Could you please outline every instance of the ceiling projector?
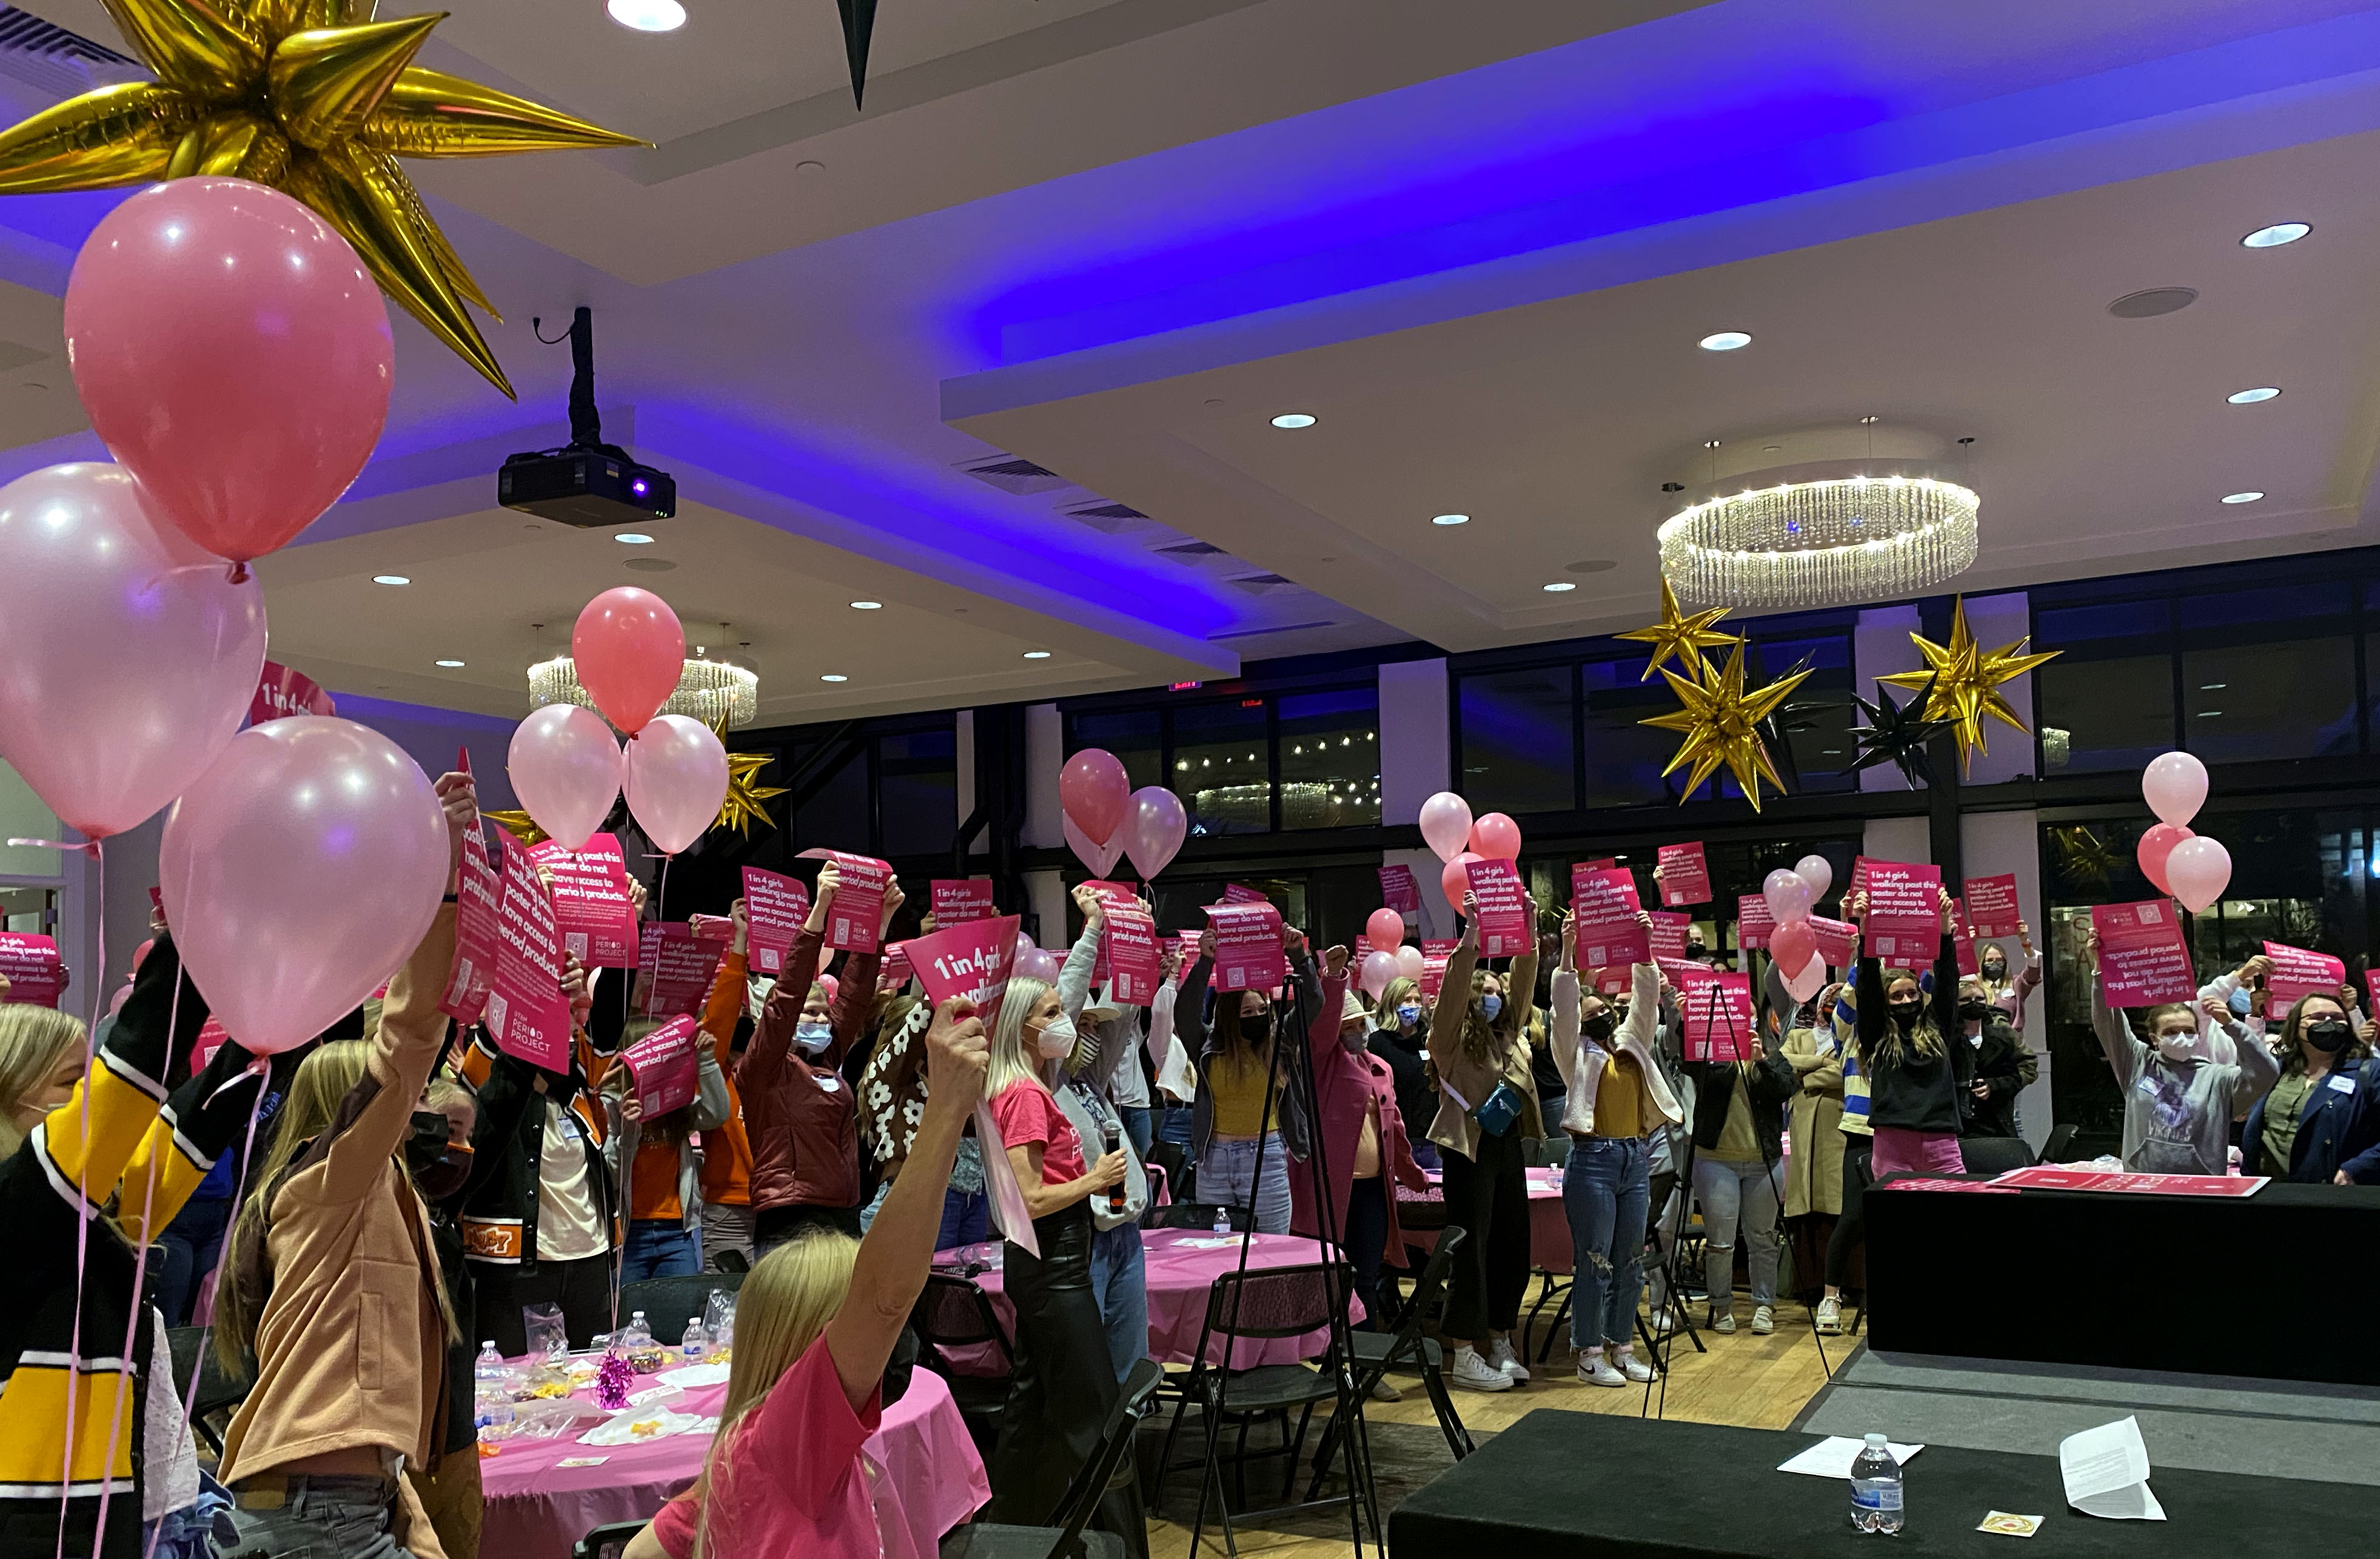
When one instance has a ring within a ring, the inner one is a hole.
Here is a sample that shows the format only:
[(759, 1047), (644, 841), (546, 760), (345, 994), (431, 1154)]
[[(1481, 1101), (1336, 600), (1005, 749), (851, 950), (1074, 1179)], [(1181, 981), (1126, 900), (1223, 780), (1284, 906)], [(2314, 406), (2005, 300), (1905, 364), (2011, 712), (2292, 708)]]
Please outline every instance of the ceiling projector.
[(577, 528), (599, 528), (674, 517), (676, 486), (670, 473), (636, 462), (620, 446), (602, 443), (593, 390), (591, 311), (577, 308), (569, 335), (575, 370), (569, 402), (572, 439), (565, 447), (509, 455), (498, 473), (498, 504)]

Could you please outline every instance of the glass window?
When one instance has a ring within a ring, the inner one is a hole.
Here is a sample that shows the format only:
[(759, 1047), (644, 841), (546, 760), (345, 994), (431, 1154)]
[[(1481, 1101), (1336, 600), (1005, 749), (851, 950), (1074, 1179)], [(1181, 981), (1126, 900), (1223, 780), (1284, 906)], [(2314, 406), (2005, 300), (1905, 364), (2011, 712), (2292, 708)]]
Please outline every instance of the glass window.
[[(1858, 777), (1848, 767), (1856, 753), (1848, 731), (1864, 722), (1852, 700), (1853, 678), (1852, 636), (1847, 632), (1834, 631), (1812, 635), (1755, 640), (1747, 652), (1747, 687), (1765, 686), (1807, 662), (1810, 672), (1776, 715), (1785, 741), (1770, 745), (1770, 757), (1790, 793), (1856, 791)], [(1730, 776), (1722, 783), (1722, 795), (1741, 794)]]
[(2189, 749), (2209, 762), (2355, 754), (2360, 748), (2354, 690), (2355, 672), (2348, 586), (2342, 582), (2180, 597), (2178, 603), (2182, 648), (2183, 741)]
[(1594, 808), (1644, 806), (1657, 798), (1672, 801), (1679, 798), (1683, 773), (1662, 778), (1662, 770), (1676, 751), (1680, 738), (1672, 732), (1642, 725), (1640, 721), (1677, 708), (1676, 699), (1662, 678), (1643, 679), (1644, 657), (1633, 654), (1627, 658), (1586, 663), (1582, 667), (1585, 712), (1585, 807)]
[(1377, 683), (1345, 690), (1281, 696), (1279, 731), (1282, 829), (1286, 830), (1377, 824), (1379, 821), (1378, 703)]
[[(2035, 673), (2036, 721), (2042, 742), (2045, 776), (2062, 773), (2137, 770), (2174, 745), (2173, 668), (2168, 602), (2152, 600), (2037, 610), (2034, 649), (2062, 652)], [(1992, 731), (2016, 736), (1995, 723)]]
[(1572, 671), (1567, 665), (1463, 676), (1459, 682), (1459, 727), (1463, 773), (1456, 787), (1478, 812), (1500, 810), (1511, 813), (1568, 811), (1576, 806), (1573, 762)]
[(1069, 715), (1068, 754), (1086, 749), (1104, 749), (1123, 761), (1133, 789), (1163, 784), (1162, 710), (1153, 709), (1082, 713)]
[(956, 778), (954, 733), (942, 729), (882, 737), (879, 751), (879, 812), (883, 854), (895, 857), (949, 851), (956, 824)]
[(1268, 712), (1263, 699), (1178, 706), (1172, 711), (1174, 765), (1172, 786), (1189, 816), (1189, 833), (1194, 836), (1270, 832), (1271, 826), (1271, 779), (1268, 752)]
[[(802, 841), (800, 847), (822, 846), (864, 854), (873, 849), (866, 741), (838, 741), (822, 768), (810, 772), (794, 797), (796, 805), (789, 821), (789, 832)], [(785, 766), (788, 773), (801, 771), (819, 750), (814, 744), (801, 744), (789, 750)]]

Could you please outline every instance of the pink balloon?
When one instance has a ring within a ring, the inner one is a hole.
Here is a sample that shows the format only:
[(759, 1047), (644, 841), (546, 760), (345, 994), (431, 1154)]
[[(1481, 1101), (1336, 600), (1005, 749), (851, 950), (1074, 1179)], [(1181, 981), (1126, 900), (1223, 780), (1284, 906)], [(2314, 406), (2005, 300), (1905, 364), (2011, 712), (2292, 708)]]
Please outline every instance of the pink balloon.
[(1424, 801), (1419, 813), (1419, 825), (1426, 843), (1442, 860), (1450, 860), (1463, 850), (1473, 825), (1472, 812), (1467, 803), (1460, 797), (1451, 792), (1439, 792)]
[(1484, 858), (1516, 860), (1522, 845), (1522, 836), (1518, 824), (1507, 815), (1500, 812), (1492, 812), (1476, 819), (1470, 831), (1468, 847)]
[(2189, 827), (2159, 822), (2143, 833), (2137, 846), (2136, 857), (2142, 871), (2161, 893), (2171, 895), (2175, 891), (2167, 872), (2168, 860), (2173, 849), (2182, 842), (2195, 835)]
[(162, 514), (205, 551), (241, 564), (284, 546), (343, 494), (370, 458), (385, 420), (393, 381), (393, 343), (380, 290), (346, 240), (300, 201), (261, 185), (228, 177), (188, 177), (152, 186), (130, 196), (98, 224), (77, 258), (65, 297), (64, 330), (77, 389), (100, 440), (151, 492)]
[(1115, 838), (1125, 819), (1132, 794), (1129, 779), (1122, 762), (1105, 749), (1088, 749), (1075, 753), (1063, 765), (1060, 778), (1062, 808), (1065, 815), (1095, 846), (1105, 846)]
[(591, 599), (573, 625), (572, 652), (577, 676), (603, 715), (623, 732), (634, 737), (674, 692), (684, 671), (685, 643), (682, 624), (667, 603), (649, 591), (626, 586), (611, 589)]
[(1768, 954), (1780, 969), (1794, 971), (1803, 968), (1815, 955), (1817, 946), (1815, 935), (1804, 918), (1779, 923), (1769, 934)]
[(1825, 985), (1828, 972), (1826, 964), (1813, 953), (1796, 971), (1783, 974), (1782, 979), (1788, 991), (1797, 1002), (1806, 1002)]
[(507, 753), (507, 773), (515, 794), (538, 827), (573, 851), (582, 849), (611, 811), (625, 779), (625, 760), (618, 740), (600, 715), (577, 704), (553, 704), (535, 711), (516, 726)]
[(1441, 887), (1450, 905), (1460, 914), (1462, 908), (1463, 894), (1469, 890), (1468, 863), (1484, 858), (1465, 849), (1446, 862), (1441, 874)]
[(267, 621), (260, 585), (227, 582), (219, 562), (157, 518), (131, 474), (113, 464), (60, 464), (30, 472), (0, 489), (0, 619), (7, 632), (7, 670), (0, 678), (0, 753), (60, 820), (93, 840), (122, 833), (153, 815), (205, 771), (234, 737), (260, 683)]
[(2152, 810), (2165, 822), (2177, 826), (2188, 824), (2203, 805), (2208, 789), (2208, 776), (2202, 761), (2185, 751), (2168, 751), (2153, 760), (2143, 773), (2143, 792)]
[(1048, 951), (1033, 948), (1018, 956), (1014, 967), (1014, 973), (1042, 980), (1046, 983), (1055, 983), (1061, 968), (1061, 961)]
[(125, 983), (121, 985), (110, 999), (107, 1014), (112, 1017), (116, 1016), (128, 998), (134, 986), (128, 979)]
[(1187, 816), (1177, 796), (1163, 786), (1147, 786), (1131, 794), (1132, 810), (1125, 822), (1125, 849), (1143, 882), (1152, 881), (1175, 857), (1187, 833)]
[(1015, 934), (1015, 940), (1014, 944), (1013, 956), (1021, 956), (1023, 953), (1036, 948), (1037, 944), (1031, 935), (1023, 930), (1021, 924)]
[(1814, 895), (1810, 884), (1793, 870), (1779, 868), (1769, 872), (1764, 882), (1763, 892), (1766, 902), (1774, 920), (1779, 925), (1806, 920)]
[(1793, 870), (1808, 885), (1810, 890), (1810, 901), (1814, 904), (1824, 899), (1832, 881), (1831, 865), (1824, 856), (1814, 854), (1802, 858)]
[(2166, 858), (2165, 869), (2175, 897), (2192, 913), (2202, 911), (2222, 895), (2231, 874), (2231, 860), (2225, 846), (2211, 837), (2197, 835), (2176, 844)]
[(630, 813), (657, 849), (671, 856), (685, 850), (714, 824), (725, 798), (730, 775), (726, 753), (719, 737), (702, 723), (685, 715), (664, 714), (654, 717), (626, 743), (625, 793)]
[(1394, 951), (1400, 976), (1418, 980), (1425, 971), (1426, 963), (1425, 956), (1419, 947), (1404, 944)]
[(1378, 998), (1390, 981), (1398, 976), (1398, 960), (1393, 953), (1376, 950), (1367, 954), (1363, 961), (1360, 976), (1361, 988), (1374, 998)]
[(167, 814), (160, 848), (161, 895), (186, 968), (229, 1035), (252, 1053), (275, 1054), (304, 1043), (360, 1004), (411, 955), (437, 912), (451, 865), (448, 830), (430, 782), (417, 763), (386, 737), (350, 720), (295, 715), (242, 731)]
[(1071, 815), (1062, 817), (1062, 829), (1066, 842), (1095, 879), (1106, 879), (1122, 853), (1124, 843), (1121, 831), (1105, 845), (1094, 844), (1077, 824)]
[(1398, 910), (1383, 907), (1372, 912), (1367, 920), (1366, 932), (1366, 942), (1371, 950), (1393, 952), (1402, 943), (1404, 932), (1403, 919)]

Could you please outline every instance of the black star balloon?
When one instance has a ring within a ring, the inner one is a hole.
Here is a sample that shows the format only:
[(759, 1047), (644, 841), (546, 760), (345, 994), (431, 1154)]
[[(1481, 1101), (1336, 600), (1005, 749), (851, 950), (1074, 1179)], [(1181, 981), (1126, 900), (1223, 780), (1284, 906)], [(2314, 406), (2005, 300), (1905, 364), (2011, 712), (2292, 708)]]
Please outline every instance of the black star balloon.
[(1851, 768), (1853, 773), (1886, 761), (1895, 763), (1912, 788), (1932, 783), (1926, 747), (1932, 738), (1952, 725), (1952, 720), (1925, 718), (1935, 686), (1930, 677), (1924, 688), (1904, 702), (1895, 706), (1888, 693), (1878, 688), (1878, 702), (1873, 705), (1854, 693), (1852, 699), (1871, 724), (1850, 729), (1858, 755)]

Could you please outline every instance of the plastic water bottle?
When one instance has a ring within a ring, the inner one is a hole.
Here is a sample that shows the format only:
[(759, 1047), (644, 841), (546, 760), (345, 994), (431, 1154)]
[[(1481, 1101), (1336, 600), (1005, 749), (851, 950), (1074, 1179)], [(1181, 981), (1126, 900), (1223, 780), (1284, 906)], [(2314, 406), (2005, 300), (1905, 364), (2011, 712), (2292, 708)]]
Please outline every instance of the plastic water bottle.
[(1896, 1535), (1903, 1526), (1903, 1473), (1889, 1451), (1884, 1433), (1867, 1433), (1864, 1445), (1853, 1464), (1852, 1473), (1852, 1522), (1858, 1531)]
[(1215, 1208), (1211, 1232), (1220, 1236), (1228, 1236), (1232, 1231), (1227, 1207), (1218, 1204)]
[(632, 1354), (651, 1349), (654, 1340), (644, 1310), (632, 1311), (632, 1320), (624, 1334), (628, 1352)]
[(474, 1366), (475, 1424), (484, 1439), (491, 1426), (508, 1426), (514, 1422), (516, 1413), (507, 1382), (504, 1362), (492, 1340), (484, 1342)]
[(699, 1318), (689, 1318), (683, 1338), (681, 1348), (683, 1362), (688, 1365), (700, 1364), (708, 1353), (709, 1337), (703, 1322)]

